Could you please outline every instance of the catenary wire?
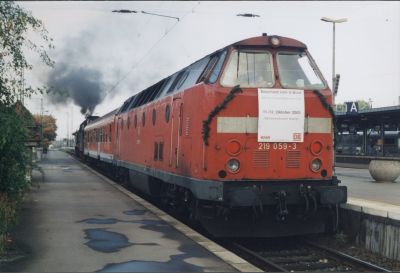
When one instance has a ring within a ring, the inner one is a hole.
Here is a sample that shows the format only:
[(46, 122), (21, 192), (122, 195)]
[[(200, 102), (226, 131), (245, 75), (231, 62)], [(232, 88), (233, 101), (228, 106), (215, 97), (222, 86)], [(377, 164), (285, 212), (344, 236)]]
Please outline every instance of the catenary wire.
[(181, 22), (188, 14), (193, 13), (194, 13), (194, 11), (200, 4), (200, 2), (199, 1), (195, 7), (191, 9), (191, 11), (186, 14), (178, 21), (168, 30), (163, 34), (163, 36), (154, 43), (144, 55), (140, 58), (138, 62), (137, 62), (130, 68), (128, 72), (119, 79), (107, 93), (114, 91), (117, 86), (128, 77), (131, 72), (141, 63), (156, 46), (173, 30), (179, 22)]

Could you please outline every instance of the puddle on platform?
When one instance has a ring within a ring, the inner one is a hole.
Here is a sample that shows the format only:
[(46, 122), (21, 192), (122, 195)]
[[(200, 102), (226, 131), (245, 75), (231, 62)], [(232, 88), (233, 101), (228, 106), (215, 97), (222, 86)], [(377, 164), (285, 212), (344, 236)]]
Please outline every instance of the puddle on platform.
[(133, 209), (135, 210), (124, 211), (123, 213), (127, 215), (144, 215), (146, 212), (146, 210), (145, 210)]
[(183, 261), (189, 256), (180, 254), (182, 255), (175, 255), (171, 256), (171, 260), (166, 262), (148, 261), (142, 261), (140, 260), (136, 261), (132, 261), (121, 263), (109, 264), (102, 269), (98, 272), (202, 272), (206, 269)]
[(134, 245), (149, 246), (157, 246), (157, 243), (131, 243), (125, 235), (120, 233), (108, 231), (102, 228), (97, 229), (85, 229), (85, 239), (90, 240), (84, 244), (96, 251), (105, 253), (118, 252), (120, 249)]
[(95, 218), (89, 218), (79, 221), (77, 221), (77, 223), (96, 224), (115, 224), (119, 222), (122, 223), (135, 223), (142, 224), (146, 226), (164, 226), (168, 225), (164, 222), (159, 220), (121, 220), (114, 218), (107, 218), (103, 219)]
[(95, 218), (90, 218), (86, 219), (83, 220), (77, 222), (79, 223), (83, 223), (92, 224), (114, 224), (118, 222), (119, 222), (119, 220), (114, 218), (99, 219)]
[(85, 229), (85, 239), (90, 240), (84, 244), (96, 251), (107, 253), (116, 252), (123, 248), (134, 245), (128, 241), (128, 239), (125, 235), (115, 232), (108, 231), (105, 229)]

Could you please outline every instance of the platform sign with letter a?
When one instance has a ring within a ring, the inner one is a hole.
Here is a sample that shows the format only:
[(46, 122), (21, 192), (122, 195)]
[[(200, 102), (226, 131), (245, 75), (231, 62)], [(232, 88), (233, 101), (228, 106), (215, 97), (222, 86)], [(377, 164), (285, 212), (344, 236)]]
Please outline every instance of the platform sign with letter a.
[(358, 102), (354, 101), (350, 102), (346, 102), (345, 105), (346, 103), (346, 113), (349, 114), (357, 114), (359, 111), (359, 107)]
[(260, 88), (258, 91), (258, 142), (303, 142), (304, 136), (304, 117), (305, 113), (304, 106), (304, 90), (288, 89), (266, 89)]

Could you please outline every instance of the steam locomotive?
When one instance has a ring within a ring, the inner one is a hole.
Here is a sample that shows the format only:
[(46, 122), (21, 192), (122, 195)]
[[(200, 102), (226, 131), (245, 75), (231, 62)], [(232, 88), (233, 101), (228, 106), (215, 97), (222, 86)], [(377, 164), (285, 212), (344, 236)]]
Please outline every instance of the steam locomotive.
[(307, 49), (306, 45), (294, 39), (265, 34), (237, 42), (210, 54), (127, 99), (120, 107), (101, 117), (86, 120), (75, 134), (77, 138), (76, 155), (100, 164), (120, 180), (183, 211), (190, 220), (198, 221), (215, 237), (275, 237), (335, 231), (338, 221), (338, 205), (347, 201), (347, 190), (334, 175), (333, 164), (333, 126), (332, 93)]

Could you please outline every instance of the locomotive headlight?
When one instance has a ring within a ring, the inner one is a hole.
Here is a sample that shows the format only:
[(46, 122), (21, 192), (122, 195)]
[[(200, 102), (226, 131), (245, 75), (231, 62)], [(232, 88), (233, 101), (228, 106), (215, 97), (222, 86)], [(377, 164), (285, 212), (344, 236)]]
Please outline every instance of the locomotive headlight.
[(315, 172), (319, 171), (320, 170), (322, 165), (322, 161), (318, 158), (316, 158), (312, 160), (310, 166), (312, 171)]
[(273, 36), (271, 37), (270, 38), (270, 43), (274, 46), (276, 47), (280, 45), (280, 41), (278, 37), (274, 36)]
[(314, 141), (311, 145), (310, 149), (312, 154), (317, 155), (319, 155), (322, 151), (323, 150), (323, 146), (321, 142), (317, 140), (318, 141)]
[(238, 155), (241, 151), (241, 145), (239, 141), (235, 140), (231, 140), (227, 143), (226, 148), (226, 150), (229, 155), (234, 156)]
[(235, 173), (239, 171), (240, 166), (240, 162), (236, 159), (229, 159), (227, 163), (227, 167), (230, 172)]

